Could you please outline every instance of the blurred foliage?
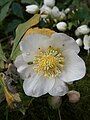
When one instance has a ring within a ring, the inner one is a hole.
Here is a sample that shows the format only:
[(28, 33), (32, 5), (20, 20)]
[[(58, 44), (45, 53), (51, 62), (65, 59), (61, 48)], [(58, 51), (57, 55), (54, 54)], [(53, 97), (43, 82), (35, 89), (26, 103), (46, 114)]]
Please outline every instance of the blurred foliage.
[[(10, 56), (11, 53), (11, 58), (11, 59), (15, 59), (15, 58), (20, 51), (18, 45), (18, 44), (26, 30), (34, 25), (38, 24), (39, 20), (39, 15), (37, 18), (35, 22), (31, 23), (31, 19), (29, 19), (33, 16), (25, 12), (25, 6), (31, 4), (36, 4), (40, 6), (43, 4), (42, 0), (0, 0), (0, 50), (0, 72), (2, 72), (2, 68), (6, 67), (5, 66), (5, 63)], [(22, 102), (22, 104), (17, 104), (15, 110), (11, 110), (10, 107), (9, 109), (6, 102), (1, 84), (0, 82), (0, 120), (30, 120), (55, 120), (59, 120), (59, 116), (58, 112), (60, 111), (52, 109), (48, 104), (47, 99), (48, 99), (48, 95), (46, 95), (36, 99), (29, 97), (25, 96), (22, 89), (22, 83), (19, 77), (17, 79), (17, 73), (11, 69), (7, 75), (9, 77), (10, 83), (12, 83), (17, 86), (19, 93), (20, 91), (20, 95)], [(63, 96), (63, 102), (60, 108), (61, 112), (62, 120), (89, 120), (90, 118), (90, 70), (89, 65), (90, 67), (90, 57), (88, 57), (86, 51), (81, 50), (83, 51), (79, 54), (82, 56), (86, 63), (87, 67), (87, 73), (86, 75), (81, 81), (75, 82), (73, 88), (81, 93), (81, 99), (79, 103), (75, 104), (73, 104), (69, 103), (67, 96)], [(73, 31), (65, 31), (70, 35), (74, 37), (73, 33), (77, 27), (78, 26), (82, 24), (86, 24), (90, 27), (90, 1), (88, 0), (57, 0), (56, 4), (59, 8), (61, 10), (69, 7), (76, 13), (72, 13), (72, 12), (68, 15), (67, 20), (69, 30), (72, 28)], [(45, 23), (41, 21), (39, 24), (40, 27), (47, 27)], [(48, 26), (52, 29), (52, 24)], [(13, 43), (14, 43), (13, 52), (12, 49)], [(28, 27), (28, 23), (30, 23), (29, 25)], [(11, 50), (12, 51), (12, 55), (11, 52)]]

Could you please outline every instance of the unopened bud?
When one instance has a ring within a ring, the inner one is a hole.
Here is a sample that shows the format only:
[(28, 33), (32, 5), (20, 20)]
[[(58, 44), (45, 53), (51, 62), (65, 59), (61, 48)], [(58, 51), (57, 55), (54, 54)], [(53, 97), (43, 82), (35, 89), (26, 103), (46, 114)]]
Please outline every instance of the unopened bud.
[(74, 90), (70, 91), (67, 93), (67, 94), (69, 98), (69, 102), (73, 103), (77, 103), (80, 99), (80, 93)]
[(56, 26), (59, 31), (65, 31), (67, 28), (67, 24), (64, 22), (59, 22)]
[(50, 105), (51, 105), (53, 109), (56, 109), (60, 107), (62, 100), (60, 96), (56, 96), (52, 97), (49, 97), (48, 101)]
[(83, 43), (81, 39), (82, 38), (78, 38), (76, 41), (77, 44), (81, 47)]
[(65, 11), (66, 15), (67, 14), (70, 12), (70, 8), (66, 8)]
[(61, 10), (59, 20), (65, 20), (66, 18), (66, 16), (63, 10), (62, 12)]
[(26, 7), (26, 11), (31, 14), (34, 14), (38, 12), (39, 11), (39, 7), (36, 5), (29, 5), (27, 6)]
[(44, 0), (44, 4), (50, 7), (53, 7), (55, 4), (55, 0)]
[(86, 50), (88, 50), (88, 54), (89, 53), (90, 45), (90, 36), (86, 35), (85, 34), (83, 41), (85, 51)]
[(90, 32), (90, 27), (89, 29), (87, 25), (82, 25), (76, 29), (75, 34), (77, 36), (84, 34), (82, 35), (87, 34)]
[(58, 8), (59, 7), (54, 6), (51, 12), (52, 19), (53, 18), (59, 18), (60, 16), (60, 12)]
[(50, 16), (51, 14), (51, 8), (45, 5), (43, 5), (40, 10), (41, 18), (47, 18), (49, 14)]

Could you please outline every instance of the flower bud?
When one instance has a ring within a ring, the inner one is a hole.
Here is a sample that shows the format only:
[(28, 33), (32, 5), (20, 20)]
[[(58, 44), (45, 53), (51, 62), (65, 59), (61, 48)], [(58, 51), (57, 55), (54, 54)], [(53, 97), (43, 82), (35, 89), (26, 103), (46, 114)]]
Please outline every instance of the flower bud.
[(86, 35), (85, 35), (83, 40), (84, 48), (85, 50), (89, 50), (90, 48), (90, 36)]
[(39, 7), (36, 5), (29, 5), (27, 6), (26, 7), (26, 11), (31, 14), (34, 14), (38, 12), (39, 11)]
[(41, 17), (44, 18), (45, 18), (49, 15), (51, 15), (51, 8), (45, 5), (43, 5), (40, 10)]
[(59, 31), (65, 31), (67, 28), (67, 24), (64, 22), (59, 22), (56, 26)]
[(76, 29), (75, 34), (77, 36), (84, 34), (88, 34), (90, 31), (90, 27), (89, 29), (87, 25), (82, 25)]
[(76, 41), (76, 42), (79, 46), (83, 46), (81, 45), (83, 44), (81, 38), (78, 38)]
[(59, 18), (60, 16), (60, 12), (58, 8), (59, 7), (54, 6), (51, 12), (51, 16), (54, 18)]
[(62, 12), (61, 10), (59, 20), (63, 20), (66, 19), (66, 16), (63, 10)]
[(67, 14), (70, 12), (70, 8), (66, 8), (65, 11), (66, 15)]
[(49, 7), (53, 7), (55, 4), (55, 0), (44, 0), (44, 4)]
[(60, 96), (55, 96), (53, 97), (49, 97), (49, 100), (48, 101), (50, 105), (51, 105), (53, 109), (56, 109), (60, 107), (62, 100)]
[(80, 93), (74, 90), (70, 91), (67, 93), (67, 94), (69, 98), (69, 102), (74, 103), (78, 102), (80, 99)]

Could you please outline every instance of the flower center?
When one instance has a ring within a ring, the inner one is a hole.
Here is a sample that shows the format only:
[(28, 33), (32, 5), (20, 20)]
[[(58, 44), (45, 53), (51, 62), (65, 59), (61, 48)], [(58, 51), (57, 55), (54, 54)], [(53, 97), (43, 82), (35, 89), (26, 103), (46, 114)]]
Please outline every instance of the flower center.
[(47, 51), (44, 51), (39, 48), (39, 50), (37, 56), (35, 56), (35, 58), (33, 62), (35, 66), (34, 65), (34, 70), (38, 73), (43, 73), (44, 76), (49, 77), (54, 77), (60, 75), (63, 69), (64, 65), (64, 56), (63, 56), (61, 51), (60, 50), (60, 49), (49, 46), (46, 50)]

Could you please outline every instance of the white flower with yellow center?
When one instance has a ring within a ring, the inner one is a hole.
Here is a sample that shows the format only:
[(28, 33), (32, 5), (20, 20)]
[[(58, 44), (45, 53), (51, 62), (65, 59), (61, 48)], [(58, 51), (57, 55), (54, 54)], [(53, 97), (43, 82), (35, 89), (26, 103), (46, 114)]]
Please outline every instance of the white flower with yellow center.
[(20, 43), (20, 49), (22, 52), (22, 54), (17, 57), (15, 61), (15, 66), (17, 67), (17, 71), (19, 72), (21, 76), (24, 80), (23, 87), (25, 94), (29, 96), (38, 97), (47, 93), (48, 93), (53, 96), (61, 96), (65, 95), (68, 91), (68, 88), (66, 84), (67, 83), (80, 79), (85, 75), (85, 64), (83, 60), (78, 56), (79, 50), (79, 48), (77, 44), (74, 39), (70, 37), (65, 34), (61, 33), (57, 33), (48, 29), (41, 29), (35, 28), (27, 31), (27, 32)]

